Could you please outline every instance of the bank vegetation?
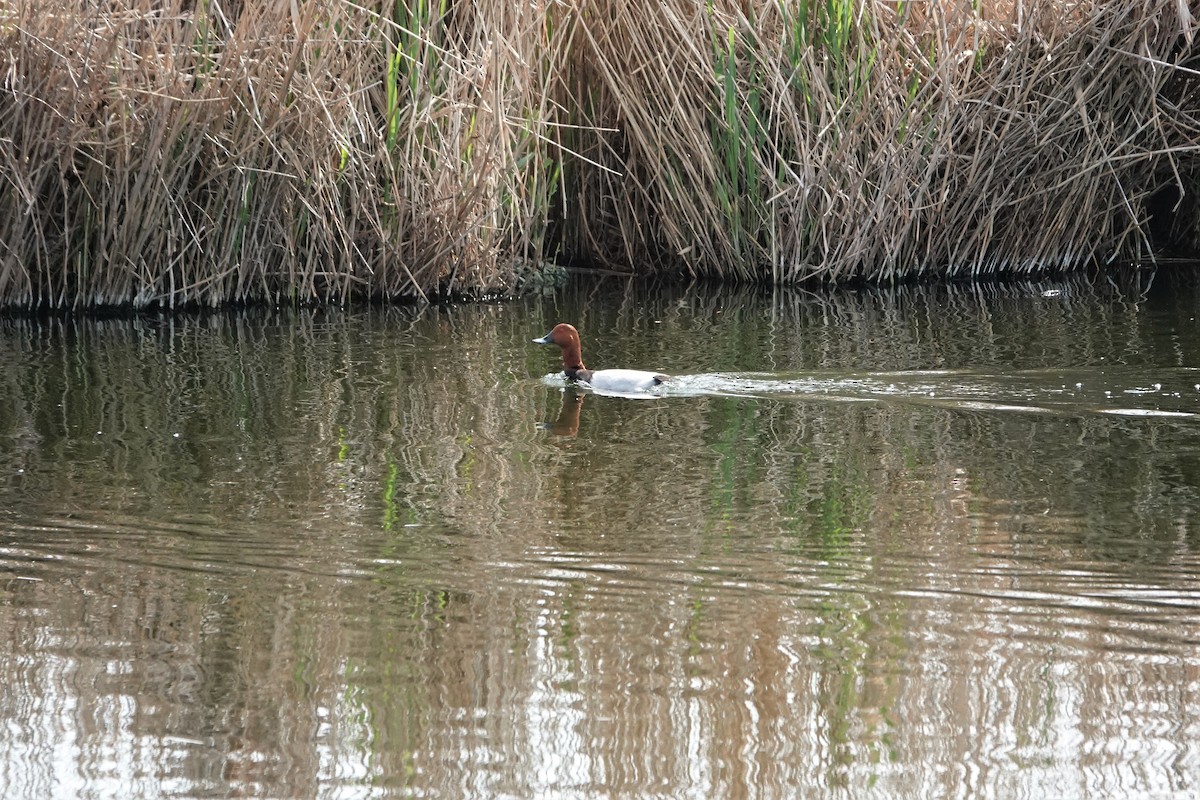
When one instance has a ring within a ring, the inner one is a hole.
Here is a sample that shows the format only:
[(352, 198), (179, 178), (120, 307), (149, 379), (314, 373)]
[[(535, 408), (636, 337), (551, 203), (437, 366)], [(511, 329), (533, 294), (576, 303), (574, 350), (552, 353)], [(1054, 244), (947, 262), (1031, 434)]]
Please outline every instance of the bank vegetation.
[(386, 3), (255, 0), (15, 0), (0, 10), (0, 304), (22, 307), (219, 304), (232, 301), (301, 302), (512, 293), (554, 281), (560, 265), (780, 283), (1020, 273), (1151, 259), (1165, 249), (1196, 249), (1200, 237), (1200, 59), (1196, 5), (1185, 0), (709, 0), (529, 0), (396, 0)]

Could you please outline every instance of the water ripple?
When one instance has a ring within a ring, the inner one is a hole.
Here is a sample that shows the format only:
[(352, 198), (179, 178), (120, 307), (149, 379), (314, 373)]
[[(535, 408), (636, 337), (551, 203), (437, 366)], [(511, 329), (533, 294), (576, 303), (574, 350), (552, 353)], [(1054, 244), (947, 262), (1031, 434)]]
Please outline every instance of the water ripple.
[[(998, 372), (971, 370), (921, 370), (856, 374), (716, 373), (679, 376), (661, 387), (655, 396), (720, 396), (766, 398), (789, 398), (838, 402), (909, 402), (962, 410), (1034, 413), (1105, 414), (1147, 417), (1191, 418), (1200, 414), (1200, 369), (1174, 367), (1155, 371), (1152, 381), (1142, 372), (1127, 369), (1021, 370)], [(1152, 407), (1142, 404), (1152, 399)]]

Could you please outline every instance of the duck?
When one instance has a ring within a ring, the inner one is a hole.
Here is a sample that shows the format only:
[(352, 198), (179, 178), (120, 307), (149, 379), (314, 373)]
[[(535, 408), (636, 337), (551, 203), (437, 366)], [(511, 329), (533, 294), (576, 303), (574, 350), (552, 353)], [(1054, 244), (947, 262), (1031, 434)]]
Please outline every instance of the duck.
[(561, 347), (564, 371), (567, 378), (587, 385), (600, 392), (639, 393), (648, 391), (670, 380), (670, 376), (655, 372), (627, 369), (614, 369), (590, 370), (585, 367), (582, 360), (580, 339), (577, 329), (569, 323), (559, 323), (545, 336), (533, 339), (534, 343)]

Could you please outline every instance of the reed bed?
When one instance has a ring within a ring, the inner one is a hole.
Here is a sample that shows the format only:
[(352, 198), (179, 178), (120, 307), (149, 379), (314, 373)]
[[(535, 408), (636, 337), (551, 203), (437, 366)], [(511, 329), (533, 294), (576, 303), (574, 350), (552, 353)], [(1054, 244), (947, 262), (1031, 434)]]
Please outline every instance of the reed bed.
[[(587, 234), (574, 237), (573, 246), (606, 263), (629, 261), (629, 238), (638, 237), (636, 251), (657, 268), (755, 281), (793, 282), (805, 279), (889, 281), (930, 272), (945, 275), (1040, 271), (1103, 261), (1145, 259), (1154, 251), (1147, 234), (1152, 198), (1189, 197), (1196, 191), (1200, 106), (1196, 83), (1195, 19), (1185, 2), (895, 3), (816, 0), (806, 3), (654, 4), (605, 3), (588, 29), (585, 81), (600, 111), (592, 122), (620, 131), (588, 154), (610, 169), (581, 177), (597, 209), (578, 216)], [(1194, 212), (1177, 231), (1197, 229)]]
[(0, 208), (0, 298), (13, 305), (62, 306), (120, 303), (174, 305), (249, 300), (280, 302), (342, 301), (356, 295), (421, 297), (432, 291), (464, 292), (505, 286), (504, 258), (538, 257), (544, 195), (553, 189), (536, 126), (554, 115), (545, 104), (541, 18), (508, 2), (455, 8), (424, 0), (372, 10), (349, 3), (307, 3), (131, 0), (89, 4), (39, 0), (10, 7), (0, 22), (4, 51), (10, 54), (0, 100)]
[(1151, 257), (1163, 245), (1196, 247), (1200, 239), (1200, 63), (1194, 7), (1183, 0), (1089, 0), (900, 2), (877, 0), (552, 1), (515, 4), (493, 0), (397, 0), (382, 4), (273, 2), (269, 0), (105, 0), (19, 0), (0, 9), (0, 39), (7, 57), (0, 92), (0, 305), (30, 307), (214, 305), (231, 301), (305, 302), (515, 292), (554, 277), (551, 261), (617, 269), (781, 283), (1032, 272)]

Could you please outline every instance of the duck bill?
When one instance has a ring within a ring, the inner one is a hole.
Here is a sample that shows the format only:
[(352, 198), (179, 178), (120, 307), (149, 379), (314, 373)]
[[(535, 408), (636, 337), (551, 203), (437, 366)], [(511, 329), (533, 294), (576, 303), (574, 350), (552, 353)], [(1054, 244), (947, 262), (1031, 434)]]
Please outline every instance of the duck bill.
[(547, 333), (545, 336), (538, 338), (531, 339), (533, 343), (543, 344), (544, 345), (553, 343), (550, 340), (551, 334)]

